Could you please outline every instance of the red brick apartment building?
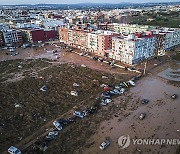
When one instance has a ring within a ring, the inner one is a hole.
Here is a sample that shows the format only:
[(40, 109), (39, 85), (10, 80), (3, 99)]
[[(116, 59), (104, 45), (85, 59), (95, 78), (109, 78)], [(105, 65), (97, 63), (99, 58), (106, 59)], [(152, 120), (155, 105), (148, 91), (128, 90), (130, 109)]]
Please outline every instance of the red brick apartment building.
[(36, 29), (31, 30), (31, 29), (29, 30), (23, 30), (26, 34), (27, 40), (32, 43), (37, 43), (39, 41), (45, 41), (52, 40), (56, 39), (56, 32), (53, 30)]

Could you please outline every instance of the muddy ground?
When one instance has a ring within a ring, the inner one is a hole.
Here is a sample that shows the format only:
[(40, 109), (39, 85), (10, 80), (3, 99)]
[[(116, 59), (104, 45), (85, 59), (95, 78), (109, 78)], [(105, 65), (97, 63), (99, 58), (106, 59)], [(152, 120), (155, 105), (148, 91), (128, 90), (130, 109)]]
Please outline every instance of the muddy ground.
[[(180, 125), (179, 121), (180, 111), (179, 112), (180, 104), (180, 99), (179, 97), (175, 100), (171, 99), (171, 95), (175, 93), (180, 96), (180, 92), (179, 87), (177, 82), (170, 82), (166, 80), (161, 78), (156, 75), (159, 71), (171, 66), (166, 63), (158, 68), (158, 67), (151, 72), (144, 78), (137, 82), (137, 84), (135, 87), (131, 88), (126, 97), (122, 96), (118, 97), (114, 102), (117, 106), (121, 106), (125, 102), (128, 106), (122, 110), (116, 110), (114, 113), (114, 117), (109, 120), (102, 122), (97, 131), (87, 142), (92, 142), (93, 144), (88, 148), (83, 148), (83, 153), (93, 154), (94, 153), (102, 154), (109, 153), (120, 153), (124, 154), (133, 153), (153, 153), (157, 154), (159, 153), (166, 154), (170, 154), (176, 153), (178, 146), (164, 145), (131, 145), (125, 149), (120, 149), (120, 148), (117, 142), (119, 137), (123, 135), (130, 135), (131, 139), (140, 138), (168, 139), (176, 138), (180, 139), (180, 131), (179, 133)], [(110, 138), (111, 144), (107, 149), (103, 151), (99, 149), (99, 145), (104, 141), (106, 137)], [(140, 114), (145, 112), (147, 115), (143, 121), (139, 120), (138, 117)], [(148, 105), (143, 105), (141, 102), (142, 99), (149, 99), (150, 101)], [(130, 125), (134, 123), (134, 128)]]
[[(130, 72), (120, 68), (112, 68), (107, 64), (100, 62), (95, 61), (89, 58), (75, 54), (74, 51), (79, 53), (83, 52), (78, 49), (74, 49), (73, 52), (66, 52), (67, 49), (62, 49), (59, 47), (63, 46), (58, 42), (56, 42), (52, 44), (46, 44), (45, 46), (41, 47), (33, 47), (24, 49), (22, 48), (17, 48), (15, 52), (18, 53), (16, 56), (11, 56), (9, 50), (1, 50), (0, 53), (0, 61), (12, 60), (21, 59), (35, 59), (44, 58), (56, 61), (56, 63), (74, 63), (78, 65), (82, 65), (83, 64), (92, 69), (98, 70), (113, 74), (123, 74), (128, 76), (128, 75)], [(151, 59), (147, 64), (147, 70), (152, 69), (163, 62), (169, 58), (166, 57), (160, 57), (157, 59)], [(134, 68), (143, 70), (145, 66), (145, 62), (142, 62), (137, 65), (133, 66), (134, 67)], [(126, 65), (122, 63), (117, 61), (116, 64), (123, 66), (132, 67), (132, 66)], [(52, 53), (53, 50), (58, 52), (55, 53)], [(8, 55), (5, 54), (8, 53)], [(133, 73), (132, 71), (131, 74)]]
[[(78, 65), (68, 64), (60, 64), (54, 63), (46, 59), (40, 59), (38, 60), (21, 60), (5, 61), (0, 63), (1, 72), (0, 77), (0, 96), (1, 100), (0, 113), (0, 127), (1, 131), (0, 142), (0, 147), (1, 152), (5, 150), (12, 145), (17, 145), (20, 147), (25, 143), (36, 137), (45, 130), (45, 127), (41, 128), (42, 126), (47, 125), (46, 128), (51, 125), (52, 125), (52, 121), (67, 112), (74, 107), (80, 105), (87, 106), (94, 103), (95, 99), (100, 92), (102, 92), (101, 84), (108, 84), (112, 85), (119, 84), (119, 82), (127, 79), (126, 75), (114, 75), (108, 74), (104, 72), (82, 67)], [(71, 90), (75, 90), (79, 92), (78, 98), (70, 95)], [(40, 91), (40, 89), (44, 84), (49, 89), (45, 92)], [(80, 84), (80, 87), (73, 87), (73, 83), (77, 83)], [(108, 78), (103, 79), (102, 76), (106, 76)], [(33, 133), (37, 131), (39, 132), (34, 135)]]
[[(14, 145), (23, 150), (23, 153), (43, 153), (37, 149), (34, 149), (33, 145), (26, 149), (27, 144), (34, 140), (52, 127), (52, 123), (55, 119), (63, 116), (67, 117), (72, 115), (74, 107), (91, 105), (95, 102), (95, 98), (99, 96), (102, 91), (101, 84), (105, 83), (113, 85), (119, 84), (120, 81), (126, 81), (136, 74), (117, 68), (113, 69), (106, 64), (94, 61), (85, 57), (79, 56), (73, 53), (68, 53), (64, 51), (58, 52), (59, 59), (56, 58), (57, 54), (47, 53), (46, 49), (51, 50), (58, 49), (52, 45), (48, 45), (42, 48), (38, 48), (18, 49), (19, 54), (13, 57), (5, 54), (5, 50), (0, 57), (1, 61), (0, 66), (1, 70), (0, 79), (0, 96), (1, 100), (0, 115), (0, 127), (1, 131), (0, 142), (0, 152), (6, 151), (9, 146)], [(124, 151), (120, 150), (117, 144), (117, 138), (122, 135), (127, 134), (131, 136), (146, 137), (173, 137), (179, 135), (175, 129), (179, 128), (178, 118), (179, 114), (178, 110), (179, 108), (178, 104), (179, 98), (173, 102), (169, 97), (173, 92), (178, 93), (179, 89), (176, 83), (172, 83), (156, 76), (157, 73), (169, 67), (169, 63), (165, 63), (164, 57), (161, 59), (155, 59), (147, 63), (148, 72), (147, 77), (137, 82), (137, 86), (128, 91), (123, 95), (117, 98), (114, 98), (114, 102), (107, 107), (101, 107), (96, 114), (87, 117), (82, 120), (78, 119), (75, 123), (65, 128), (60, 134), (57, 139), (49, 144), (45, 153), (86, 153), (136, 153), (137, 147), (130, 147)], [(153, 152), (157, 149), (163, 152), (175, 152), (177, 147), (138, 147), (145, 153)], [(108, 136), (111, 141), (111, 145), (106, 151), (100, 151), (99, 144)], [(143, 111), (147, 111), (147, 117), (142, 121), (138, 121), (138, 114)], [(150, 99), (150, 103), (144, 107), (140, 100), (146, 97)], [(78, 98), (69, 94), (71, 90), (77, 90), (79, 94)], [(45, 93), (39, 90), (44, 84), (49, 88)], [(71, 85), (76, 82), (80, 84), (80, 87), (76, 88)], [(135, 124), (135, 132), (130, 126), (131, 122)], [(144, 68), (144, 63), (134, 67)], [(35, 60), (14, 60), (16, 59), (37, 59)], [(107, 76), (107, 79), (102, 79), (102, 76)], [(87, 68), (81, 67), (83, 63)], [(166, 122), (161, 120), (166, 117)], [(40, 58), (49, 58), (47, 59), (38, 59)], [(173, 112), (177, 113), (172, 115)]]

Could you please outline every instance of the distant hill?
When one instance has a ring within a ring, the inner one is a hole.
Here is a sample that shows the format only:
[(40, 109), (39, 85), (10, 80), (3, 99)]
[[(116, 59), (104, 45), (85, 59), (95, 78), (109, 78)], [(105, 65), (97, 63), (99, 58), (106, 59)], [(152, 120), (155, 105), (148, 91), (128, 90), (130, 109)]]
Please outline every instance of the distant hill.
[(116, 3), (118, 4), (110, 3), (87, 3), (71, 4), (39, 4), (33, 5), (29, 4), (23, 5), (0, 5), (0, 7), (12, 7), (10, 6), (17, 7), (21, 7), (34, 8), (38, 8), (61, 9), (91, 9), (89, 8), (94, 9), (92, 8), (97, 9), (102, 8), (106, 9), (123, 8), (129, 7), (134, 8), (138, 8), (151, 6), (164, 5), (180, 5), (180, 2), (172, 2), (156, 3), (133, 3), (123, 2), (121, 3)]

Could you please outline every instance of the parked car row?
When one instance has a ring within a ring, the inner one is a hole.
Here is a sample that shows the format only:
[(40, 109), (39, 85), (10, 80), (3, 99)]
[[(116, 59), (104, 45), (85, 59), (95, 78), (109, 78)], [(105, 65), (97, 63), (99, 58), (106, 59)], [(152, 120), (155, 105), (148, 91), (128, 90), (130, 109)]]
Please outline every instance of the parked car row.
[(54, 129), (49, 132), (45, 137), (40, 139), (35, 143), (35, 147), (43, 151), (45, 151), (48, 147), (49, 142), (56, 139), (59, 134), (59, 132), (63, 130), (64, 128), (65, 127), (66, 127), (72, 123), (76, 122), (76, 118), (83, 118), (87, 116), (88, 115), (93, 114), (97, 112), (97, 107), (98, 106), (94, 105), (90, 107), (85, 110), (81, 111), (74, 111), (72, 116), (66, 119), (61, 119), (63, 118), (58, 119), (53, 122), (53, 126), (55, 127), (55, 131)]

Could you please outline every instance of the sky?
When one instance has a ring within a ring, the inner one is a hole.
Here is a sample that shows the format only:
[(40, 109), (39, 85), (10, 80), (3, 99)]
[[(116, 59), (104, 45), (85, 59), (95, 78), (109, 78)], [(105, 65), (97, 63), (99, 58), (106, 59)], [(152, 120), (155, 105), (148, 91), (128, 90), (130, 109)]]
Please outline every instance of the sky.
[(0, 0), (0, 5), (4, 5), (8, 4), (6, 5), (22, 4), (43, 4), (41, 3), (46, 4), (67, 4), (84, 3), (90, 2), (93, 3), (113, 3), (130, 2), (138, 3), (141, 2), (139, 3), (145, 2), (143, 3), (148, 2), (180, 2), (180, 0)]

